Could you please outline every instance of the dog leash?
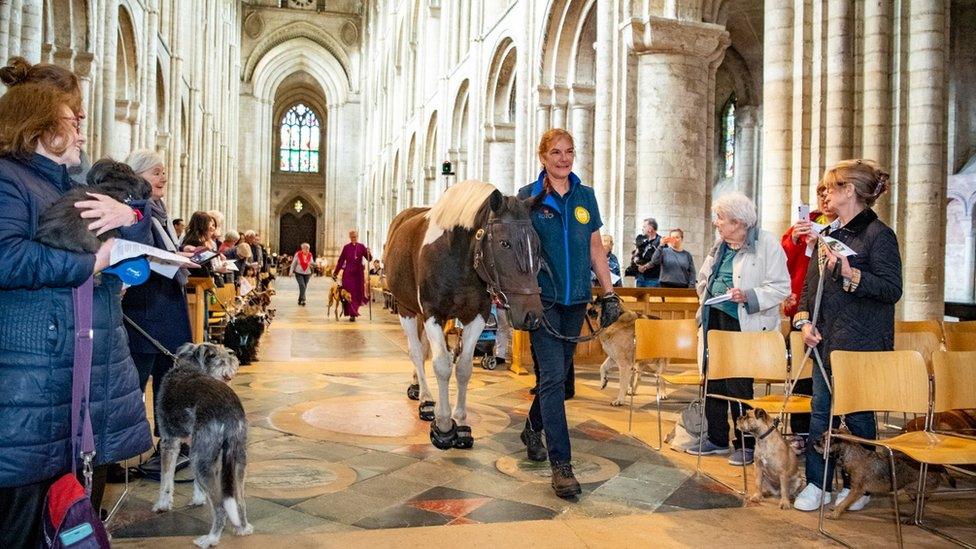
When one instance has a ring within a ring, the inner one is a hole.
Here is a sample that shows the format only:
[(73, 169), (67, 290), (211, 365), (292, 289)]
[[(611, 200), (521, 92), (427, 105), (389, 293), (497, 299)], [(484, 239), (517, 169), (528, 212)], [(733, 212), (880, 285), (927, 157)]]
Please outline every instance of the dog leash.
[(151, 336), (129, 317), (123, 313), (123, 319), (132, 327), (145, 338), (163, 354), (175, 362), (177, 358), (174, 354), (167, 349), (157, 340)]

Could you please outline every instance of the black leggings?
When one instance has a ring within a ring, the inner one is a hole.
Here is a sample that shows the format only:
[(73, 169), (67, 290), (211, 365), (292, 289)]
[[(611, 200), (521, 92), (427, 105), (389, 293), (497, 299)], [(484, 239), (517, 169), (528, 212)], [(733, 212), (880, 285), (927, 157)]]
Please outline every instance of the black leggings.
[[(708, 439), (717, 446), (728, 447), (729, 441), (729, 425), (727, 417), (727, 412), (731, 411), (733, 426), (736, 419), (746, 411), (748, 407), (721, 399), (709, 398), (705, 404), (708, 432)], [(752, 378), (729, 378), (720, 380), (709, 380), (707, 387), (707, 393), (745, 399), (754, 397)], [(709, 311), (708, 330), (741, 331), (739, 323), (737, 319), (718, 309), (713, 308)], [(741, 445), (741, 434), (736, 428), (733, 446), (738, 449)], [(745, 439), (746, 448), (754, 448), (754, 440), (751, 436)]]

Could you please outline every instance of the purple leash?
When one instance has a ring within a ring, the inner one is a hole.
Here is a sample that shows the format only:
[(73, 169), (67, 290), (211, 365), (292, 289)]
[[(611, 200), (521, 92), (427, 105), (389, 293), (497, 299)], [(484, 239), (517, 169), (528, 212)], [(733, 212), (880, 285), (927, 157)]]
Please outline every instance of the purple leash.
[(71, 414), (71, 441), (72, 471), (77, 471), (77, 456), (82, 457), (85, 492), (87, 496), (91, 494), (95, 446), (90, 413), (90, 381), (92, 365), (93, 345), (92, 313), (93, 305), (93, 277), (89, 277), (81, 286), (72, 290), (74, 310), (74, 328), (75, 326)]

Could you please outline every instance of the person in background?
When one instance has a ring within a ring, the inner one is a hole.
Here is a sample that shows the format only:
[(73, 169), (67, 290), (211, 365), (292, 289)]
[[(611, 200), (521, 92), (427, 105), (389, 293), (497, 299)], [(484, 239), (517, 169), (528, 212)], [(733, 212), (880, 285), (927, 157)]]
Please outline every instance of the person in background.
[(218, 248), (218, 252), (228, 259), (235, 260), (237, 259), (237, 245), (240, 240), (240, 236), (238, 232), (231, 229), (224, 234), (223, 240)]
[[(603, 247), (606, 251), (608, 263), (614, 287), (622, 287), (623, 283), (621, 275), (619, 260), (612, 251), (614, 241), (612, 236), (608, 234), (603, 234), (601, 238)], [(598, 287), (599, 283), (596, 273), (591, 270), (591, 286)]]
[(661, 236), (657, 233), (658, 225), (656, 219), (648, 217), (644, 220), (643, 225), (644, 232), (635, 238), (635, 247), (632, 253), (631, 265), (628, 269), (628, 274), (636, 277), (636, 287), (659, 287), (660, 267), (651, 267), (650, 262), (661, 241)]
[(313, 266), (313, 256), (310, 251), (310, 247), (309, 243), (302, 243), (299, 251), (296, 252), (290, 264), (290, 269), (294, 274), (299, 286), (299, 292), (298, 305), (302, 306), (306, 306), (306, 291), (308, 283), (311, 277)]
[[(805, 345), (817, 348), (827, 375), (831, 373), (830, 355), (834, 351), (888, 351), (893, 350), (895, 306), (902, 294), (902, 266), (898, 241), (894, 231), (882, 222), (871, 208), (879, 196), (887, 191), (889, 176), (871, 160), (844, 160), (824, 174), (821, 183), (825, 190), (823, 202), (824, 209), (837, 216), (835, 228), (828, 228), (829, 235), (852, 249), (857, 254), (850, 257), (838, 255), (821, 241), (816, 245), (817, 262), (810, 261), (793, 326), (802, 331)], [(805, 460), (807, 485), (795, 499), (793, 507), (804, 512), (820, 508), (821, 502), (838, 504), (849, 496), (849, 481), (845, 479), (845, 488), (833, 498), (831, 491), (834, 476), (833, 459), (826, 462), (810, 441), (819, 439), (829, 426), (831, 400), (830, 387), (816, 370), (813, 375), (812, 410)], [(876, 439), (875, 413), (867, 411), (848, 414), (843, 419), (853, 435), (867, 439)], [(850, 505), (847, 511), (859, 511), (870, 501), (870, 495), (864, 495)], [(819, 315), (814, 326), (817, 290), (823, 276), (823, 284)]]
[(215, 226), (214, 235), (214, 241), (215, 249), (219, 248), (223, 240), (222, 236), (224, 231), (224, 217), (223, 213), (217, 210), (211, 210), (207, 212), (214, 221)]
[(351, 296), (350, 300), (344, 304), (344, 311), (350, 322), (355, 322), (359, 314), (359, 307), (366, 302), (366, 286), (364, 265), (363, 260), (369, 261), (373, 259), (371, 253), (363, 244), (358, 242), (358, 232), (352, 229), (349, 233), (350, 242), (343, 247), (331, 277), (336, 280), (341, 270), (342, 274), (342, 288), (348, 291)]
[(374, 259), (371, 265), (369, 273), (371, 275), (382, 275), (382, 267), (381, 263), (379, 259)]
[(216, 229), (215, 223), (208, 213), (204, 211), (197, 211), (192, 215), (188, 224), (187, 230), (182, 240), (181, 245), (183, 251), (193, 252), (202, 247), (212, 251), (216, 251), (217, 247), (213, 239)]
[[(719, 196), (713, 203), (714, 222), (719, 237), (704, 261), (698, 274), (697, 289), (701, 304), (697, 316), (706, 336), (705, 347), (707, 353), (707, 333), (711, 330), (744, 332), (780, 330), (780, 305), (789, 294), (790, 283), (785, 256), (778, 238), (759, 228), (755, 204), (741, 192), (732, 192)], [(694, 455), (729, 454), (729, 425), (728, 416), (730, 409), (733, 422), (745, 412), (744, 407), (721, 399), (707, 398), (705, 404), (707, 439), (700, 445), (691, 446), (686, 452)], [(721, 395), (746, 399), (753, 397), (753, 378), (731, 378), (708, 381), (707, 392), (711, 395)], [(752, 464), (755, 438), (747, 437), (743, 448), (741, 433), (736, 429), (730, 465)], [(730, 300), (709, 306), (703, 305), (707, 299), (727, 294), (731, 296)]]
[[(185, 286), (189, 272), (182, 268), (172, 279), (152, 271), (145, 283), (127, 289), (122, 301), (123, 312), (142, 330), (157, 342), (152, 342), (130, 324), (126, 324), (130, 349), (139, 377), (140, 387), (144, 394), (148, 379), (152, 378), (153, 398), (149, 408), (154, 419), (163, 376), (174, 366), (171, 357), (156, 347), (157, 343), (170, 353), (175, 353), (179, 347), (192, 340)], [(152, 190), (149, 208), (153, 229), (141, 243), (174, 252), (178, 251), (178, 239), (169, 222), (164, 199), (168, 180), (163, 160), (154, 150), (143, 149), (131, 152), (125, 162), (135, 173), (148, 181)], [(161, 463), (158, 447), (151, 457), (139, 467), (144, 472), (159, 474)], [(182, 448), (177, 467), (181, 468), (189, 463), (189, 446)], [(121, 479), (116, 477), (111, 480), (124, 481), (124, 474)], [(158, 437), (158, 427), (153, 432)]]
[(185, 232), (186, 227), (184, 219), (180, 218), (175, 218), (172, 223), (176, 235), (178, 239), (182, 239)]
[(683, 248), (683, 229), (677, 228), (669, 231), (669, 235), (661, 240), (661, 245), (655, 252), (649, 265), (660, 268), (660, 286), (667, 288), (694, 288), (696, 282), (694, 260), (691, 254)]

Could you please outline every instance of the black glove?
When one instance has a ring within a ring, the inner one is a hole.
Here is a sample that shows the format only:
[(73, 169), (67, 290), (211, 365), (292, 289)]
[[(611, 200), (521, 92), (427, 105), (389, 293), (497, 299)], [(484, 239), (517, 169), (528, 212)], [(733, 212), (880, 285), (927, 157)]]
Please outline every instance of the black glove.
[(620, 316), (622, 312), (620, 297), (613, 293), (609, 293), (600, 298), (600, 322), (601, 328), (606, 328), (615, 322)]

